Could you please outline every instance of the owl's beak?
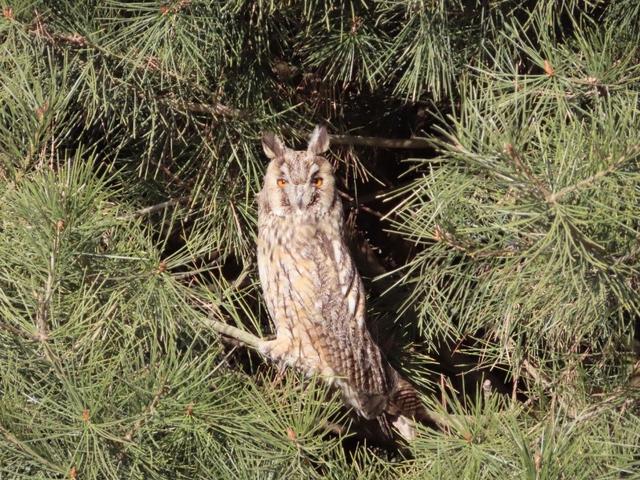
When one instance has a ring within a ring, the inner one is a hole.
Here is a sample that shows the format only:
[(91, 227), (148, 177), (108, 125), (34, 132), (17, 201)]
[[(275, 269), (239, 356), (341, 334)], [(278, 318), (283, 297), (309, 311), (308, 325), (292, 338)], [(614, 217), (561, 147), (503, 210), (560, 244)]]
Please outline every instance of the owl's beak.
[(304, 208), (305, 204), (305, 186), (303, 185), (298, 185), (295, 189), (295, 205), (300, 209)]

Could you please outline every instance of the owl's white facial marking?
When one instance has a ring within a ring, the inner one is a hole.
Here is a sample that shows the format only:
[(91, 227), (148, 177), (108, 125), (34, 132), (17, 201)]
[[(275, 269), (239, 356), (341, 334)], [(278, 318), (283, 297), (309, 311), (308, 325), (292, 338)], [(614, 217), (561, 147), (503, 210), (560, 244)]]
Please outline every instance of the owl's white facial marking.
[(330, 163), (321, 155), (328, 147), (328, 136), (323, 128), (317, 128), (312, 136), (308, 149), (304, 151), (295, 151), (285, 147), (281, 140), (271, 134), (266, 134), (263, 138), (263, 147), (266, 154), (271, 159), (266, 172), (260, 200), (263, 206), (268, 208), (274, 214), (280, 216), (292, 215), (296, 218), (317, 218), (328, 213), (335, 203), (336, 198), (335, 181)]
[(285, 161), (282, 165), (280, 175), (276, 183), (282, 191), (280, 201), (281, 205), (291, 207), (294, 214), (302, 214), (320, 200), (320, 198), (326, 191), (325, 178), (319, 175), (320, 170), (320, 166), (314, 159), (296, 158), (291, 168)]

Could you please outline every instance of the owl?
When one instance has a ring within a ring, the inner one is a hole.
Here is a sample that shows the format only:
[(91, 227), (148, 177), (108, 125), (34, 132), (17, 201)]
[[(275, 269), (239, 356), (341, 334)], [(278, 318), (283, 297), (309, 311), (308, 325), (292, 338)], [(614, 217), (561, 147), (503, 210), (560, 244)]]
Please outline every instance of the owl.
[(414, 388), (390, 366), (367, 329), (366, 320), (365, 293), (362, 282), (344, 238), (342, 206), (331, 165), (322, 155), (329, 147), (329, 137), (324, 127), (316, 127), (305, 151), (288, 149), (278, 137), (270, 133), (264, 135), (262, 141), (264, 152), (270, 160), (258, 198), (258, 224), (257, 257), (260, 279), (267, 308), (276, 328), (276, 337), (264, 343), (262, 353), (275, 361), (294, 366), (309, 375), (316, 374), (341, 392), (345, 403), (366, 419), (378, 419), (384, 435), (391, 435), (390, 424), (395, 426), (403, 437), (410, 439), (414, 436), (413, 418), (420, 412), (420, 402)]

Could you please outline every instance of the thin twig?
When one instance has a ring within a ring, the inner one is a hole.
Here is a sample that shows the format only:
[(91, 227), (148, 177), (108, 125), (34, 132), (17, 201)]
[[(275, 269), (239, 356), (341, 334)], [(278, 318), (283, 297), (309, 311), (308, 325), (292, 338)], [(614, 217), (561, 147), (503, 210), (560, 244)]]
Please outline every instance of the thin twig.
[(128, 218), (142, 216), (154, 213), (176, 205), (189, 201), (191, 197), (183, 197), (169, 200), (153, 205), (139, 209), (135, 211), (130, 214), (118, 217), (118, 219), (123, 220)]
[(8, 331), (14, 334), (22, 337), (28, 340), (39, 342), (41, 339), (39, 336), (31, 334), (19, 328), (7, 323), (0, 321), (0, 329)]
[(59, 249), (60, 237), (60, 229), (56, 227), (56, 232), (52, 250), (50, 256), (49, 266), (47, 278), (45, 285), (45, 290), (44, 294), (39, 296), (38, 303), (38, 307), (35, 315), (36, 325), (38, 333), (38, 337), (40, 341), (45, 342), (48, 338), (48, 324), (51, 298), (53, 293), (54, 276), (56, 267), (56, 257)]
[(507, 144), (504, 149), (509, 158), (513, 161), (517, 169), (524, 173), (527, 179), (533, 184), (544, 199), (550, 203), (555, 203), (550, 200), (552, 193), (534, 173), (528, 165), (524, 163), (518, 152), (517, 152), (512, 144)]
[(171, 106), (182, 107), (187, 111), (193, 113), (205, 113), (214, 116), (222, 116), (236, 118), (243, 116), (241, 111), (218, 102), (214, 102), (211, 104), (207, 104), (183, 101), (175, 101), (160, 99), (158, 99)]
[(600, 179), (613, 172), (613, 171), (627, 160), (627, 156), (623, 156), (604, 170), (600, 171), (589, 177), (580, 181), (573, 185), (568, 186), (556, 192), (552, 193), (548, 199), (550, 203), (556, 203), (561, 197), (583, 188), (589, 186)]
[(52, 352), (47, 348), (46, 341), (48, 340), (49, 328), (49, 320), (51, 305), (51, 301), (54, 289), (56, 264), (57, 258), (60, 248), (60, 240), (61, 232), (65, 229), (65, 224), (63, 220), (58, 220), (54, 226), (55, 232), (52, 248), (49, 259), (49, 263), (46, 281), (43, 294), (38, 295), (38, 306), (35, 315), (35, 320), (37, 331), (37, 336), (39, 340), (44, 346), (45, 354), (53, 364)]
[(538, 368), (537, 368), (526, 359), (522, 360), (522, 365), (529, 376), (537, 382), (542, 383), (543, 387), (548, 388), (552, 383), (547, 377), (544, 373), (540, 372)]
[(324, 422), (323, 427), (329, 432), (333, 433), (337, 435), (344, 435), (348, 433), (348, 431), (346, 427), (333, 422), (328, 421)]
[(141, 416), (127, 432), (125, 433), (124, 438), (127, 442), (130, 442), (135, 434), (141, 429), (149, 415), (152, 414), (155, 408), (162, 397), (165, 391), (166, 387), (164, 380), (163, 380), (160, 387), (155, 394), (150, 403), (146, 406), (141, 415)]
[(384, 216), (383, 214), (355, 200), (355, 198), (344, 192), (338, 191), (339, 195), (349, 201), (355, 207), (360, 210), (367, 212), (379, 218), (383, 218)]
[(28, 454), (35, 460), (55, 471), (62, 474), (66, 474), (67, 470), (53, 463), (40, 455), (28, 445), (24, 442), (19, 439), (7, 429), (0, 425), (0, 431), (4, 436), (7, 441), (11, 443), (17, 447), (21, 450)]
[[(447, 411), (447, 399), (445, 391), (444, 375), (440, 374), (440, 390), (442, 410), (445, 412)], [(447, 423), (442, 423), (441, 425), (446, 433), (449, 434), (451, 433), (451, 425)], [(429, 414), (433, 414), (437, 415), (437, 412), (428, 412)], [(443, 416), (438, 416), (441, 417)]]
[(353, 145), (373, 147), (377, 148), (396, 149), (429, 149), (433, 147), (427, 139), (421, 138), (398, 139), (392, 138), (371, 137), (333, 134), (335, 135), (330, 135), (330, 142), (335, 145)]
[[(371, 201), (378, 200), (383, 200), (385, 195), (389, 193), (389, 188), (382, 190), (378, 190), (371, 193), (362, 195), (358, 195), (356, 198), (359, 204), (367, 203)], [(392, 185), (394, 190), (398, 190), (403, 188), (409, 185), (414, 182), (408, 182), (403, 184), (397, 185)]]

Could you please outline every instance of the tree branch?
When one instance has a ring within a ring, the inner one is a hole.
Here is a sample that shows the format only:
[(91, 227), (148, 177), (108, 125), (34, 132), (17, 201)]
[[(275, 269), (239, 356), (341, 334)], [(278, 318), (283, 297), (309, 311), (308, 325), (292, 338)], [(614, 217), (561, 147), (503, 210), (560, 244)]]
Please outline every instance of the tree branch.
[(147, 207), (137, 210), (133, 212), (132, 216), (141, 216), (153, 213), (178, 204), (187, 202), (191, 198), (187, 197), (180, 197), (182, 198), (172, 199)]
[(549, 200), (551, 203), (555, 203), (562, 197), (586, 187), (590, 187), (599, 180), (616, 170), (616, 168), (620, 167), (628, 158), (625, 154), (615, 162), (609, 165), (609, 167), (594, 174), (587, 178), (577, 182), (576, 184), (568, 186), (550, 195)]
[(7, 323), (0, 321), (0, 329), (7, 331), (28, 340), (39, 342), (41, 341), (41, 337), (38, 335), (33, 335), (19, 328)]
[(154, 413), (155, 409), (165, 392), (167, 387), (165, 383), (166, 379), (163, 379), (160, 386), (154, 395), (150, 402), (145, 408), (140, 416), (133, 425), (126, 433), (123, 438), (129, 443), (137, 433), (144, 425), (148, 417)]
[[(142, 62), (132, 60), (128, 57), (114, 52), (102, 46), (90, 42), (87, 38), (77, 34), (71, 35), (56, 32), (51, 33), (47, 26), (38, 15), (37, 22), (37, 27), (31, 32), (39, 37), (44, 39), (54, 46), (60, 48), (61, 45), (85, 49), (90, 48), (106, 57), (112, 58), (122, 62), (127, 62), (137, 69), (145, 71), (158, 71), (180, 82), (186, 83), (195, 91), (200, 91), (213, 100), (218, 96), (205, 86), (194, 82), (171, 70), (161, 67), (156, 59), (151, 56)], [(390, 149), (428, 149), (432, 147), (431, 143), (423, 138), (415, 138), (403, 139), (342, 135), (330, 135), (331, 142), (336, 145), (354, 145)], [(246, 118), (247, 112), (215, 100), (208, 104), (195, 102), (179, 101), (168, 98), (157, 98), (157, 100), (174, 107), (181, 107), (190, 113), (202, 113), (229, 118)]]
[(427, 139), (421, 138), (397, 139), (391, 138), (371, 137), (344, 135), (335, 134), (330, 136), (331, 143), (337, 145), (353, 145), (391, 149), (429, 149), (433, 147)]
[[(213, 100), (218, 96), (205, 86), (187, 79), (178, 73), (160, 66), (158, 61), (153, 57), (148, 57), (142, 62), (133, 60), (127, 56), (116, 53), (102, 46), (92, 43), (83, 35), (52, 32), (37, 11), (33, 28), (26, 24), (22, 24), (25, 31), (47, 42), (53, 46), (62, 50), (64, 46), (79, 49), (92, 49), (106, 57), (114, 59), (120, 62), (127, 62), (135, 68), (144, 71), (157, 71), (172, 78), (177, 81), (186, 83), (195, 91), (200, 91)], [(203, 104), (192, 102), (173, 102), (169, 99), (158, 98), (158, 100), (167, 104), (180, 103), (186, 111), (196, 113), (206, 113), (215, 116), (222, 116), (232, 118), (238, 118), (243, 116), (244, 112), (214, 100), (209, 104)]]
[(67, 470), (53, 463), (40, 455), (27, 444), (19, 439), (12, 433), (1, 425), (0, 426), (0, 431), (8, 442), (14, 445), (25, 453), (31, 456), (33, 460), (45, 465), (52, 470), (62, 474), (66, 476)]
[(259, 351), (260, 347), (265, 345), (266, 341), (250, 333), (232, 326), (219, 321), (209, 316), (207, 319), (207, 324), (217, 332), (225, 336), (230, 337), (255, 350)]
[(512, 144), (506, 144), (504, 150), (507, 155), (513, 162), (516, 168), (516, 171), (522, 172), (535, 188), (542, 198), (549, 203), (555, 203), (550, 200), (552, 193), (542, 181), (535, 175), (533, 171), (523, 160)]
[(362, 204), (362, 202), (356, 201), (356, 199), (345, 192), (338, 190), (339, 195), (344, 198), (352, 204), (355, 208), (360, 210), (365, 211), (379, 218), (383, 218), (384, 216), (383, 214), (367, 206)]

